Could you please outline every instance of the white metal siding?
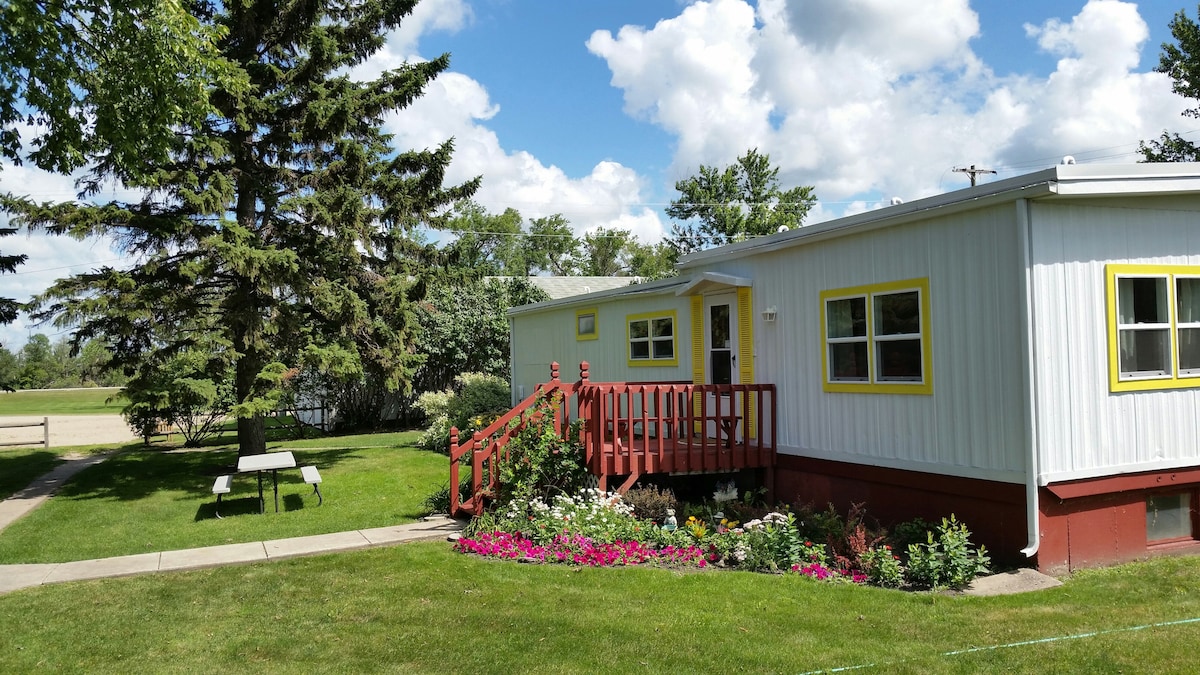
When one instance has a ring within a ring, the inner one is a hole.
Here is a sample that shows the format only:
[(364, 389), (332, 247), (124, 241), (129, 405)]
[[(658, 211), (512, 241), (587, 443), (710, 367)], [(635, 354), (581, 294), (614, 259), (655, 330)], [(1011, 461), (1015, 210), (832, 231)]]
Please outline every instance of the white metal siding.
[[(598, 381), (691, 381), (690, 298), (676, 297), (672, 291), (662, 294), (634, 296), (589, 303), (585, 299), (579, 305), (533, 313), (520, 314), (513, 317), (513, 373), (514, 397), (533, 393), (536, 385), (548, 381), (551, 361), (560, 362), (560, 378), (565, 381), (578, 380), (580, 362), (586, 360), (590, 366), (590, 380)], [(674, 309), (677, 315), (675, 327), (677, 367), (628, 366), (625, 316)], [(576, 341), (576, 312), (582, 308), (598, 308), (599, 339)]]
[(1105, 287), (1105, 265), (1111, 263), (1180, 264), (1200, 265), (1200, 197), (1129, 200), (1110, 199), (1052, 204), (1033, 203), (1032, 272), (1039, 414), (1039, 474), (1044, 482), (1200, 464), (1200, 391), (1192, 389), (1113, 393), (1109, 392)]
[[(1023, 481), (1025, 466), (1024, 433), (1026, 415), (1022, 387), (1020, 255), (1018, 250), (1015, 206), (1010, 203), (970, 212), (705, 266), (703, 270), (721, 271), (754, 280), (756, 381), (777, 383), (779, 394), (779, 444), (783, 453), (1013, 482)], [(824, 290), (922, 277), (929, 278), (931, 307), (930, 329), (933, 351), (933, 396), (829, 393), (822, 391), (819, 293)], [(775, 323), (763, 323), (760, 312), (771, 305), (779, 308)]]

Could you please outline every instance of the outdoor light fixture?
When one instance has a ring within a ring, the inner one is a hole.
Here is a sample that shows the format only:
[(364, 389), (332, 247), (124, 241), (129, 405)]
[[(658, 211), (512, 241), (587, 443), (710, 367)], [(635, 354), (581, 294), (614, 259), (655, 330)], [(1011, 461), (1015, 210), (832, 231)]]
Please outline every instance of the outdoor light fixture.
[(777, 314), (777, 307), (773, 305), (762, 311), (762, 317), (764, 321), (769, 323), (775, 321)]

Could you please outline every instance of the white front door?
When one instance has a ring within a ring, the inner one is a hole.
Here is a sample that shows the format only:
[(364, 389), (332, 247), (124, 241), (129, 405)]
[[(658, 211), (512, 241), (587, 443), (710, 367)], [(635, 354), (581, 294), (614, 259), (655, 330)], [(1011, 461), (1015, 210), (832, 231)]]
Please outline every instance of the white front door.
[[(740, 383), (738, 363), (738, 309), (737, 296), (735, 291), (705, 296), (704, 302), (705, 358), (705, 384), (736, 384)], [(718, 396), (710, 394), (705, 404), (709, 414), (730, 415), (737, 416), (738, 412), (729, 408), (734, 399), (727, 394)], [(708, 435), (716, 437), (715, 423), (709, 422)]]

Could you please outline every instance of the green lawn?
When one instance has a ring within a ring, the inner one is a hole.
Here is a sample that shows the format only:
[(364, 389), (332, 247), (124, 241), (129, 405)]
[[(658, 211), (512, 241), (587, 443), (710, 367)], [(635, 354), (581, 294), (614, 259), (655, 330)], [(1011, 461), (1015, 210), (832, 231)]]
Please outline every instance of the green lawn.
[(30, 484), (36, 478), (50, 471), (63, 462), (57, 449), (49, 450), (38, 448), (22, 448), (12, 449), (0, 448), (0, 499), (5, 499)]
[(411, 521), (422, 515), (422, 503), (427, 495), (448, 479), (447, 457), (411, 448), (417, 432), (314, 439), (271, 444), (272, 449), (292, 449), (299, 465), (314, 464), (322, 473), (323, 506), (294, 469), (279, 472), (280, 513), (273, 512), (269, 481), (266, 486), (268, 512), (260, 516), (254, 474), (234, 475), (233, 492), (223, 499), (221, 520), (214, 517), (215, 496), (210, 491), (215, 475), (233, 472), (237, 451), (229, 446), (186, 452), (166, 452), (133, 444), (104, 462), (78, 474), (53, 498), (0, 533), (0, 563), (58, 562), (335, 532), (390, 525)]
[(922, 594), (818, 583), (801, 577), (732, 572), (681, 573), (656, 569), (583, 569), (498, 562), (452, 553), (446, 543), (434, 542), (268, 563), (40, 587), (0, 596), (0, 662), (6, 671), (132, 672), (338, 672), (509, 673), (513, 672), (790, 673), (875, 664), (864, 672), (897, 673), (1051, 672), (1058, 673), (1195, 672), (1194, 655), (1187, 646), (1200, 642), (1200, 623), (1128, 629), (1200, 617), (1200, 559), (1171, 558), (1077, 575), (1060, 588), (1016, 596), (984, 598)]
[[(869, 672), (1194, 672), (1194, 657), (1185, 646), (1200, 641), (1200, 557), (1171, 558), (1078, 574), (1059, 589), (997, 598), (975, 598), (820, 583), (794, 575), (523, 565), (456, 554), (442, 541), (274, 562), (30, 588), (0, 597), (0, 671), (58, 670), (72, 672), (322, 671), (493, 672), (794, 672), (858, 667)], [(283, 537), (392, 524), (419, 516), (421, 499), (446, 478), (446, 457), (410, 448), (415, 432), (321, 439), (274, 444), (321, 468), (327, 500), (321, 508), (293, 470), (281, 486), (282, 512), (257, 515), (252, 478), (239, 476), (223, 521), (212, 518), (211, 477), (232, 465), (236, 453), (229, 446), (175, 454), (129, 446), (109, 460), (78, 475), (61, 494), (0, 534), (0, 557), (5, 563), (68, 560)], [(52, 459), (28, 455), (28, 466)]]
[(119, 414), (124, 404), (122, 400), (106, 404), (106, 399), (115, 396), (119, 390), (115, 388), (80, 388), (74, 389), (49, 391), (37, 390), (24, 390), (16, 392), (0, 392), (0, 416), (37, 415), (47, 416), (53, 415)]

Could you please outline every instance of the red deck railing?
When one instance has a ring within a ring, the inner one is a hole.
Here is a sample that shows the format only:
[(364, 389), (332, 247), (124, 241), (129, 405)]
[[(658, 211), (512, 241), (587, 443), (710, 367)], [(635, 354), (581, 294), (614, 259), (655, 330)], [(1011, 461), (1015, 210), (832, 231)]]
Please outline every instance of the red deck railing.
[[(767, 490), (772, 488), (776, 451), (776, 405), (774, 384), (705, 385), (677, 382), (590, 382), (588, 362), (580, 364), (580, 381), (565, 384), (558, 379), (558, 363), (552, 363), (550, 381), (540, 386), (538, 391), (463, 444), (456, 429), (451, 429), (451, 514), (461, 511), (474, 514), (482, 512), (486, 498), (496, 492), (496, 465), (505, 455), (504, 446), (524, 426), (537, 420), (536, 404), (540, 396), (562, 396), (561, 404), (554, 408), (556, 432), (565, 433), (572, 408), (584, 422), (579, 433), (589, 471), (597, 477), (601, 490), (609, 490), (609, 478), (625, 477), (617, 491), (625, 492), (644, 474), (729, 472), (744, 469), (765, 469)], [(472, 497), (460, 506), (457, 491), (460, 459), (471, 452)]]

